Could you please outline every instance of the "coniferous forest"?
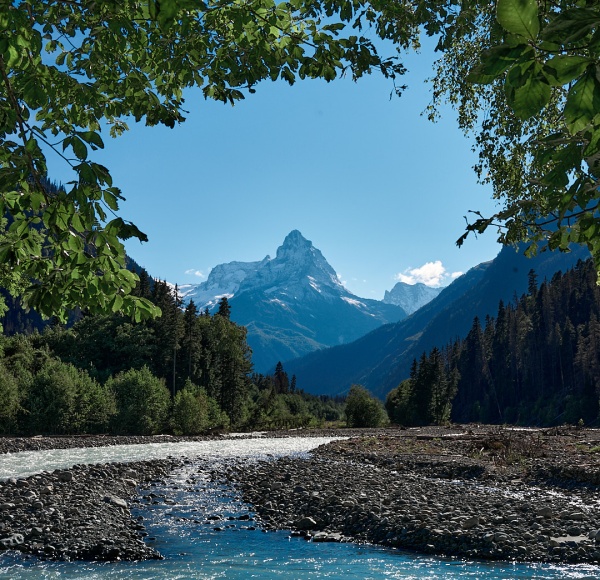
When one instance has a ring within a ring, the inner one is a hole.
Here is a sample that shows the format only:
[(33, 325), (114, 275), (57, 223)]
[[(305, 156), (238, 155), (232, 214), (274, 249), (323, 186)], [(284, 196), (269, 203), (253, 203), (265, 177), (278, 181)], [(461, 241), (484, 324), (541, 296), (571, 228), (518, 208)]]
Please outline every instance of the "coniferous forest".
[[(221, 300), (217, 313), (199, 312), (192, 301), (183, 309), (174, 290), (165, 282), (152, 280), (142, 268), (136, 293), (162, 308), (162, 317), (138, 323), (120, 315), (72, 315), (78, 320), (70, 327), (49, 323), (39, 332), (40, 322), (11, 309), (4, 321), (15, 334), (0, 337), (0, 433), (22, 434), (114, 433), (119, 434), (150, 434), (162, 432), (191, 435), (222, 429), (264, 429), (305, 427), (340, 421), (344, 416), (344, 399), (310, 395), (296, 389), (296, 376), (289, 377), (280, 362), (272, 375), (254, 374), (245, 328), (232, 322), (227, 298)], [(409, 377), (388, 394), (385, 407), (393, 424), (416, 425), (475, 422), (532, 425), (580, 424), (593, 425), (598, 422), (600, 390), (600, 290), (591, 260), (539, 284), (535, 273), (530, 271), (528, 292), (508, 305), (500, 302), (496, 317), (475, 318), (467, 337), (429, 351), (413, 362)], [(355, 389), (356, 393), (363, 393), (355, 413), (345, 413), (348, 425), (361, 426), (366, 412), (369, 427), (385, 423), (368, 392)], [(367, 414), (364, 405), (376, 411)]]
[(587, 260), (565, 274), (559, 273), (539, 285), (534, 271), (530, 271), (528, 292), (508, 306), (500, 302), (496, 317), (481, 321), (476, 317), (467, 336), (443, 347), (433, 349), (413, 362), (409, 378), (388, 394), (386, 406), (392, 422), (408, 425), (439, 424), (449, 421), (520, 424), (525, 425), (598, 424), (600, 385), (600, 288), (597, 283), (597, 274), (592, 261)]
[(39, 332), (42, 322), (12, 307), (3, 321), (13, 335), (0, 338), (0, 433), (21, 434), (62, 434), (85, 433), (146, 434), (169, 432), (191, 436), (221, 429), (263, 429), (317, 426), (326, 421), (339, 421), (343, 414), (343, 400), (305, 394), (295, 389), (295, 377), (289, 378), (280, 363), (272, 376), (252, 374), (251, 351), (246, 342), (246, 329), (230, 321), (230, 308), (226, 298), (222, 299), (217, 313), (199, 312), (192, 302), (183, 310), (176, 293), (167, 283), (153, 280), (141, 269), (136, 294), (161, 307), (162, 317), (137, 323), (122, 315), (75, 315), (79, 319), (70, 327), (49, 323)]

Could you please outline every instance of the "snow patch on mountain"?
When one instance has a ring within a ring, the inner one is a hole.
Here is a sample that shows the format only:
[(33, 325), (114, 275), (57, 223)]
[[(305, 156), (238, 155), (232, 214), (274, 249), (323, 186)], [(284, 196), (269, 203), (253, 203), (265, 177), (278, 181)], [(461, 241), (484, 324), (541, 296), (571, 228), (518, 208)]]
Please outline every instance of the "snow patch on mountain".
[(321, 293), (321, 290), (315, 279), (311, 276), (308, 276), (309, 283), (312, 288), (318, 292)]
[(357, 307), (358, 308), (366, 308), (366, 304), (360, 301), (353, 298), (351, 298), (347, 296), (342, 296), (341, 298), (347, 303)]
[(232, 298), (237, 292), (243, 280), (250, 274), (257, 271), (263, 263), (270, 260), (270, 256), (266, 256), (263, 261), (251, 262), (242, 262), (234, 261), (229, 263), (221, 264), (213, 268), (206, 281), (199, 284), (186, 284), (179, 286), (179, 295), (184, 302), (188, 303), (192, 300), (201, 311), (207, 308), (212, 309), (219, 301), (223, 297)]

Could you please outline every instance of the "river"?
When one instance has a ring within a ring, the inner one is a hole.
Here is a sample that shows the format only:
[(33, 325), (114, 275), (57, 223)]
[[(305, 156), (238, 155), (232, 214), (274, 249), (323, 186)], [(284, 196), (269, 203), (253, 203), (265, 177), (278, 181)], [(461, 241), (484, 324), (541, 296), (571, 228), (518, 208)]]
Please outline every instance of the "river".
[[(143, 580), (212, 579), (328, 579), (351, 580), (388, 579), (478, 579), (495, 580), (514, 578), (543, 579), (573, 578), (578, 579), (600, 579), (600, 567), (476, 562), (436, 558), (376, 547), (348, 544), (314, 543), (290, 536), (288, 532), (266, 532), (252, 529), (251, 507), (243, 504), (235, 491), (223, 484), (212, 481), (207, 472), (234, 457), (250, 461), (285, 455), (301, 455), (331, 439), (325, 438), (278, 438), (258, 437), (250, 439), (233, 438), (215, 441), (137, 445), (15, 453), (0, 456), (0, 479), (22, 477), (43, 471), (69, 467), (75, 464), (185, 456), (192, 460), (174, 472), (163, 488), (151, 488), (154, 495), (168, 498), (168, 503), (142, 503), (133, 510), (134, 516), (142, 516), (149, 536), (145, 539), (164, 556), (164, 560), (132, 563), (41, 562), (8, 552), (0, 557), (0, 579), (62, 579), (66, 578)], [(141, 489), (140, 496), (150, 491)]]

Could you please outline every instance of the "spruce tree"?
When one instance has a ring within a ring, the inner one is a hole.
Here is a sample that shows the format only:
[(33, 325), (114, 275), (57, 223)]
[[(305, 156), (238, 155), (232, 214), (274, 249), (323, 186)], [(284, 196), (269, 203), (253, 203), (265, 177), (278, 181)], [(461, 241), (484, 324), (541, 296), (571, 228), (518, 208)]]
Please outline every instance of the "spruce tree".
[(227, 320), (231, 319), (230, 318), (231, 309), (227, 297), (223, 296), (220, 300), (217, 314)]

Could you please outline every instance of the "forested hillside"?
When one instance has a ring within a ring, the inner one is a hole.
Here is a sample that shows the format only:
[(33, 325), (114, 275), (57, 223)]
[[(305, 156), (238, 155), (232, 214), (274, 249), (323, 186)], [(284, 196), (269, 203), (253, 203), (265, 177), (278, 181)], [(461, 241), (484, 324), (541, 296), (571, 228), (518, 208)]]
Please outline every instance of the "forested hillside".
[(599, 411), (600, 381), (600, 289), (594, 264), (589, 260), (577, 262), (576, 267), (564, 274), (558, 273), (539, 286), (536, 274), (530, 271), (528, 292), (511, 304), (500, 303), (495, 317), (475, 318), (465, 339), (436, 347), (413, 362), (410, 377), (389, 394), (387, 402), (388, 411), (396, 422), (406, 424), (441, 423), (450, 419), (457, 422), (512, 423), (528, 425), (548, 425), (568, 423), (596, 424)]
[(151, 280), (145, 271), (140, 270), (136, 294), (161, 308), (162, 317), (136, 323), (124, 315), (81, 315), (71, 328), (51, 323), (40, 333), (5, 335), (0, 340), (0, 433), (25, 434), (99, 433), (148, 434), (170, 431), (181, 434), (196, 434), (229, 427), (250, 429), (315, 425), (325, 420), (340, 420), (344, 402), (305, 394), (295, 389), (295, 377), (288, 378), (281, 364), (273, 377), (252, 374), (251, 351), (246, 342), (246, 329), (230, 321), (230, 306), (224, 298), (216, 314), (199, 313), (192, 302), (183, 312), (175, 290), (164, 282)]
[(476, 315), (483, 321), (487, 315), (494, 316), (500, 299), (507, 303), (527, 291), (529, 270), (534, 269), (540, 280), (549, 279), (558, 271), (565, 271), (575, 265), (579, 259), (589, 259), (589, 251), (577, 246), (570, 253), (544, 252), (530, 258), (510, 247), (504, 247), (493, 261), (476, 266), (445, 288), (436, 298), (404, 320), (375, 330), (353, 343), (322, 350), (299, 359), (286, 362), (286, 368), (298, 376), (298, 385), (309, 392), (335, 394), (347, 392), (352, 384), (360, 383), (381, 399), (404, 379), (408, 377), (412, 360), (419, 357), (422, 352), (466, 336)]

